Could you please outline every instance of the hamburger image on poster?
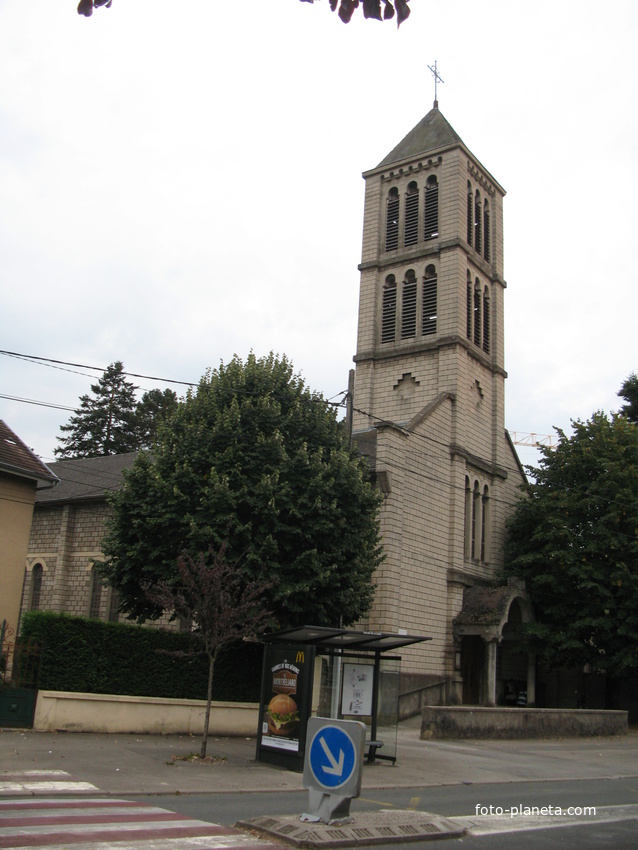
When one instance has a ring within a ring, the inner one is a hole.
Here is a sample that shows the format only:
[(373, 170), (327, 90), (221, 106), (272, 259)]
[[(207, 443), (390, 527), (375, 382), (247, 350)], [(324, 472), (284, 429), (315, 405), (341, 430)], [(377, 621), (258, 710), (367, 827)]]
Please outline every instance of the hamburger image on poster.
[(271, 700), (267, 708), (266, 717), (270, 734), (274, 735), (287, 737), (291, 736), (296, 729), (299, 723), (298, 707), (296, 703), (289, 694), (277, 694)]

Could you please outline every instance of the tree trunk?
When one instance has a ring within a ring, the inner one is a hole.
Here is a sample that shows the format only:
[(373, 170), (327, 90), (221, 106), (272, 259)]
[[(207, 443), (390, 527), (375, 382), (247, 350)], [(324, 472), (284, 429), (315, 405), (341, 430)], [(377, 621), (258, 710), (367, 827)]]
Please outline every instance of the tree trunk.
[(209, 669), (207, 693), (207, 701), (204, 722), (203, 734), (200, 752), (200, 757), (205, 758), (206, 756), (208, 735), (212, 698), (212, 691), (214, 667), (216, 658), (216, 653), (209, 654)]

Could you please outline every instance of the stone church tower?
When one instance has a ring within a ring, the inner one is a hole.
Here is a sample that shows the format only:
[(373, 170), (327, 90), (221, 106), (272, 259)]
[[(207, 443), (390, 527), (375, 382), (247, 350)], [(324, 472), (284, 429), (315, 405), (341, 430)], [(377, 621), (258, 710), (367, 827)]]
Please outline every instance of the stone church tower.
[(479, 688), (475, 648), (454, 629), (469, 587), (490, 587), (503, 560), (505, 521), (524, 474), (504, 425), (504, 359), (503, 188), (469, 150), (436, 105), (375, 168), (364, 173), (366, 185), (352, 435), (361, 452), (368, 456), (384, 498), (380, 521), (386, 558), (378, 571), (376, 601), (365, 626), (375, 630), (432, 636), (432, 641), (403, 651), (403, 670), (424, 677), (446, 678), (448, 701), (479, 701)]

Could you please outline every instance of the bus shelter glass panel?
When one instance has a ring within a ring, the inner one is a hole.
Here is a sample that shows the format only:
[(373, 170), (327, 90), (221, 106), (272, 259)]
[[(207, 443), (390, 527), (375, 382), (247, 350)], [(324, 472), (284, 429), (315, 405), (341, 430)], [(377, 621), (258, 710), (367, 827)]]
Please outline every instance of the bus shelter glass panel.
[(317, 712), (318, 716), (361, 721), (366, 724), (366, 742), (374, 741), (381, 742), (383, 746), (378, 751), (378, 756), (395, 759), (397, 746), (400, 657), (381, 657), (376, 664), (373, 655), (347, 655), (321, 657), (321, 682)]

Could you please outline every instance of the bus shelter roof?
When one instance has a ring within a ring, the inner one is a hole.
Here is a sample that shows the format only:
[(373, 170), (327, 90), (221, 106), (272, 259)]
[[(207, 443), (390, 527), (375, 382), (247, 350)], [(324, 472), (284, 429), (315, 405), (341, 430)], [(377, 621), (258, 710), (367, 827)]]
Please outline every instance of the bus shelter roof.
[(358, 630), (305, 625), (262, 636), (262, 640), (267, 643), (298, 643), (315, 645), (319, 651), (324, 650), (345, 649), (366, 652), (378, 652), (393, 651), (399, 648), (420, 642), (431, 640), (431, 637), (366, 631)]

